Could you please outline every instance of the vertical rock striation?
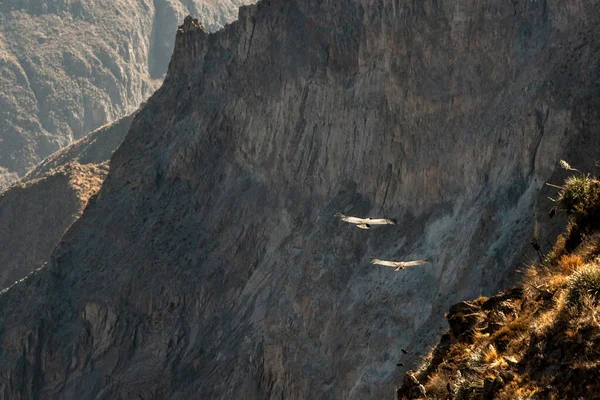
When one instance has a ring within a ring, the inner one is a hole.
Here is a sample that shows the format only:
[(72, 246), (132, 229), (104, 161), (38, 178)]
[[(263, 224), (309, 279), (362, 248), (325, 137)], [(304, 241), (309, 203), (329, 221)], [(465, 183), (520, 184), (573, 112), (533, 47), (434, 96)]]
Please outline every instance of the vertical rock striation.
[[(239, 21), (214, 34), (209, 34), (191, 17), (179, 28), (166, 81), (133, 121), (128, 135), (111, 160), (111, 171), (97, 198), (62, 239), (49, 264), (0, 296), (0, 395), (4, 398), (66, 398), (361, 399), (391, 397), (404, 369), (395, 366), (401, 356), (409, 368), (415, 357), (435, 340), (446, 309), (458, 300), (492, 292), (513, 279), (523, 245), (528, 245), (535, 209), (546, 199), (539, 196), (559, 157), (578, 150), (597, 151), (599, 76), (598, 3), (594, 1), (466, 1), (266, 0), (240, 10)], [(397, 218), (399, 224), (367, 232), (343, 225), (333, 216), (336, 212)], [(431, 264), (397, 273), (368, 264), (371, 256), (388, 259), (429, 257)]]

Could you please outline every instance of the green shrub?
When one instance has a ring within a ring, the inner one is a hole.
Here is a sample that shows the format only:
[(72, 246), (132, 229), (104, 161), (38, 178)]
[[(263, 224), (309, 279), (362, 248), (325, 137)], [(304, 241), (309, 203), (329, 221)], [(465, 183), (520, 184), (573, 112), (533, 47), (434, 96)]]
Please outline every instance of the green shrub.
[(559, 196), (557, 202), (559, 209), (563, 210), (579, 219), (591, 217), (600, 217), (600, 181), (589, 176), (591, 175), (578, 174), (567, 178), (564, 184), (559, 192)]
[(600, 304), (600, 267), (596, 264), (590, 264), (574, 272), (568, 279), (568, 288), (567, 299), (568, 303), (575, 306), (581, 304), (584, 296), (589, 296), (595, 304)]
[(567, 234), (565, 238), (564, 249), (567, 252), (572, 252), (580, 245), (585, 235), (588, 235), (600, 230), (600, 178), (594, 178), (589, 174), (585, 174), (579, 170), (571, 167), (566, 161), (560, 160), (559, 165), (564, 169), (569, 171), (576, 172), (576, 175), (568, 177), (563, 185), (559, 186), (549, 183), (549, 186), (559, 189), (557, 200), (552, 199), (556, 204), (550, 213), (551, 218), (558, 211), (565, 211), (569, 216), (569, 226)]

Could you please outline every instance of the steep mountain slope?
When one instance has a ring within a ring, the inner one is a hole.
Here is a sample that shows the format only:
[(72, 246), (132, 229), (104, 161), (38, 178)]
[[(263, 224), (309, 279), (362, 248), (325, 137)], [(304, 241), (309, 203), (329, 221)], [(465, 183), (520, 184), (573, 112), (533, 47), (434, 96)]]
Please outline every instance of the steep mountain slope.
[(206, 20), (210, 29), (216, 29), (233, 20), (243, 0), (154, 0), (132, 1), (128, 0), (76, 1), (45, 0), (36, 2), (11, 0), (0, 2), (0, 118), (3, 122), (0, 128), (0, 189), (22, 175), (43, 158), (100, 126), (131, 112), (157, 88), (166, 70), (173, 46), (172, 33), (188, 12), (195, 12)]
[[(574, 148), (597, 150), (599, 77), (598, 4), (594, 1), (541, 1), (437, 2), (333, 0), (267, 0), (241, 9), (239, 21), (210, 36), (191, 18), (180, 28), (166, 81), (135, 119), (124, 142), (112, 158), (111, 171), (96, 200), (67, 232), (49, 264), (0, 296), (0, 393), (6, 398), (167, 398), (255, 399), (259, 398), (375, 399), (391, 397), (404, 369), (395, 367), (404, 346), (414, 355), (435, 340), (446, 309), (459, 300), (493, 292), (514, 278), (514, 266), (531, 235), (535, 209), (543, 184), (553, 173), (557, 159)], [(399, 224), (365, 232), (338, 222), (333, 213), (395, 217)], [(368, 264), (373, 255), (385, 260), (429, 256), (430, 265), (398, 272)]]
[(130, 115), (99, 129), (47, 158), (25, 177), (0, 194), (0, 290), (9, 286), (46, 262), (68, 227), (81, 215), (91, 196), (96, 195), (108, 171), (108, 161), (125, 136), (134, 115)]

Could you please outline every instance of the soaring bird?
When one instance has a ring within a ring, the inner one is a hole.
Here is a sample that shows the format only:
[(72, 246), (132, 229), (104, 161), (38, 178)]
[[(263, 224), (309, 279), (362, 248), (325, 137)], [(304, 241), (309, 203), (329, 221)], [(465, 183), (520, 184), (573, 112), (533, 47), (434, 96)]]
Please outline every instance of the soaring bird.
[(355, 224), (358, 228), (363, 229), (370, 229), (371, 226), (376, 225), (394, 225), (395, 221), (391, 219), (381, 218), (362, 218), (347, 216), (340, 213), (336, 213), (336, 215), (340, 220), (351, 224)]
[(393, 267), (397, 268), (394, 270), (399, 271), (404, 269), (407, 267), (423, 265), (428, 263), (428, 261), (424, 260), (419, 260), (404, 262), (385, 261), (377, 259), (373, 259), (371, 262), (372, 264), (386, 266)]

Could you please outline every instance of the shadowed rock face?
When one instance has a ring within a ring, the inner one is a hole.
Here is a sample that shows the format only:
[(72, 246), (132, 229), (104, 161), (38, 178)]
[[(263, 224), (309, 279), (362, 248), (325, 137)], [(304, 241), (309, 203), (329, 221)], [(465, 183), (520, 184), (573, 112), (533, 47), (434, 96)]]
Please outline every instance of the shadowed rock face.
[(0, 290), (6, 288), (25, 276), (48, 260), (52, 251), (73, 221), (80, 216), (90, 197), (97, 193), (108, 171), (107, 163), (96, 165), (81, 165), (77, 163), (66, 163), (41, 178), (24, 183), (17, 183), (0, 195)]
[(215, 30), (234, 19), (243, 0), (156, 0), (128, 1), (122, 0), (78, 1), (40, 0), (36, 1), (8, 0), (0, 4), (0, 146), (0, 190), (24, 174), (43, 158), (106, 123), (131, 112), (158, 87), (166, 71), (173, 46), (172, 33), (187, 13), (192, 12), (203, 17), (209, 30)]
[(103, 127), (52, 155), (46, 159), (20, 181), (0, 194), (0, 290), (9, 286), (46, 262), (66, 230), (82, 213), (90, 198), (97, 194), (108, 172), (108, 161), (125, 136), (133, 118), (133, 114)]
[[(191, 18), (179, 29), (167, 80), (134, 120), (125, 141), (112, 158), (111, 171), (94, 204), (72, 226), (46, 266), (0, 296), (0, 393), (6, 398), (70, 398), (359, 399), (391, 397), (404, 369), (395, 367), (401, 356), (407, 368), (435, 339), (449, 304), (496, 290), (512, 280), (524, 245), (528, 246), (536, 206), (547, 199), (538, 195), (560, 157), (576, 148), (597, 150), (599, 45), (597, 2), (559, 0), (516, 3), (508, 0), (448, 2), (328, 0), (271, 0), (241, 9), (239, 21), (215, 34), (208, 34)], [(353, 215), (395, 217), (399, 224), (367, 232), (344, 224), (333, 215), (337, 211)], [(398, 272), (368, 264), (372, 256), (387, 260), (429, 257), (431, 264)]]

